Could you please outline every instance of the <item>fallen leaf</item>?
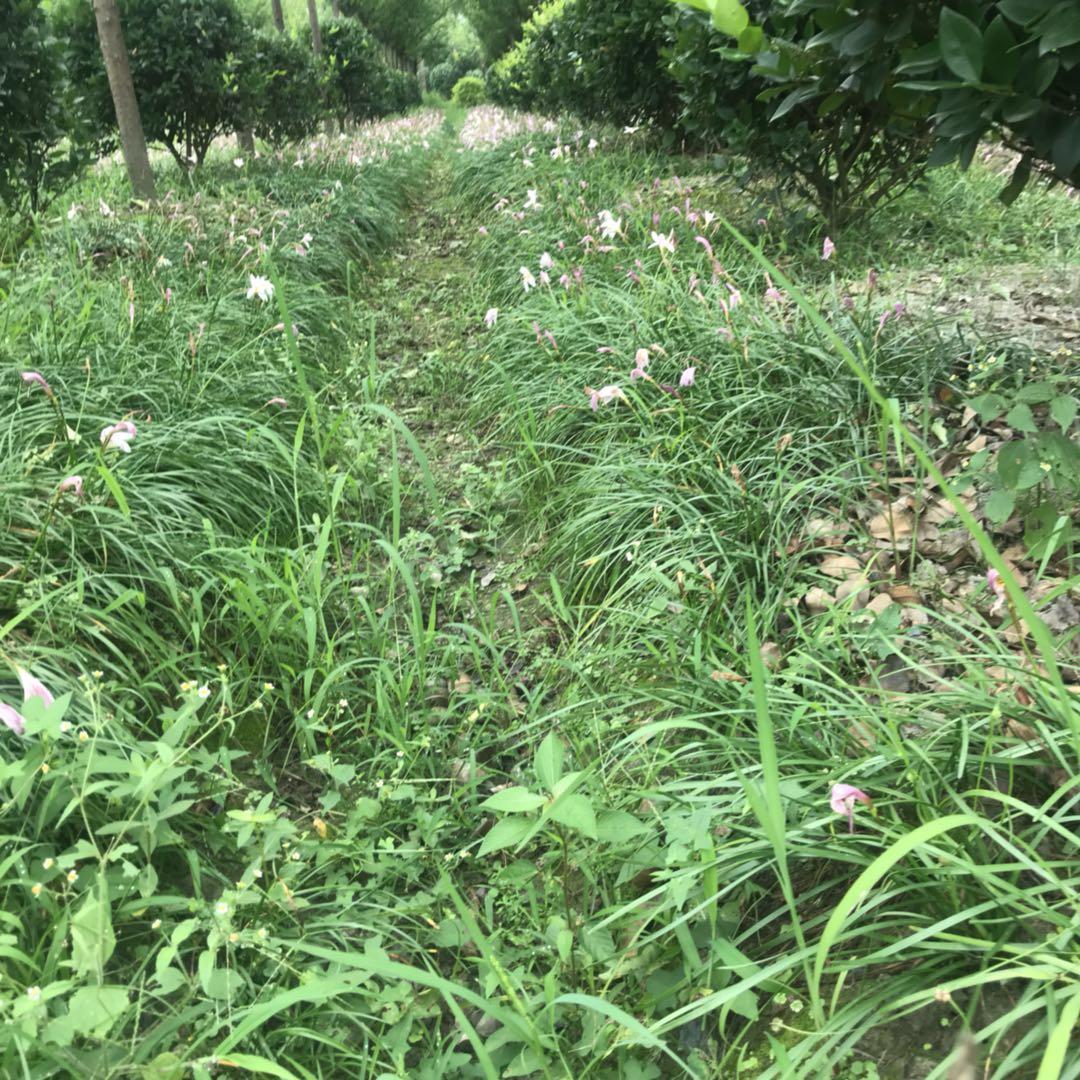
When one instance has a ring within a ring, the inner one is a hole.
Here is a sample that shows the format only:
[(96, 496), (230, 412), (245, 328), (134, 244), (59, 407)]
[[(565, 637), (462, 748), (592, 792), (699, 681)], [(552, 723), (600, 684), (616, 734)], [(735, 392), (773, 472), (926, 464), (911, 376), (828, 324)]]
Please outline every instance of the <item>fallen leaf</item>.
[(746, 678), (736, 673), (728, 671), (713, 670), (710, 674), (710, 678), (714, 681), (724, 682), (745, 683), (747, 682)]
[(919, 593), (909, 585), (902, 583), (898, 583), (889, 587), (888, 592), (892, 599), (898, 603), (905, 606), (914, 605), (918, 605), (921, 601)]
[(883, 592), (874, 596), (867, 604), (867, 610), (871, 611), (874, 615), (879, 615), (894, 603), (893, 597), (887, 592)]
[(828, 555), (823, 558), (820, 568), (823, 573), (831, 577), (842, 579), (847, 579), (854, 575), (860, 575), (863, 568), (861, 562), (853, 556), (838, 553)]
[(814, 587), (808, 591), (803, 598), (803, 602), (811, 614), (821, 614), (834, 604), (834, 598), (828, 591), (819, 587)]
[(778, 645), (775, 642), (767, 641), (761, 644), (759, 651), (760, 658), (766, 669), (773, 670), (777, 669), (782, 663), (782, 654)]

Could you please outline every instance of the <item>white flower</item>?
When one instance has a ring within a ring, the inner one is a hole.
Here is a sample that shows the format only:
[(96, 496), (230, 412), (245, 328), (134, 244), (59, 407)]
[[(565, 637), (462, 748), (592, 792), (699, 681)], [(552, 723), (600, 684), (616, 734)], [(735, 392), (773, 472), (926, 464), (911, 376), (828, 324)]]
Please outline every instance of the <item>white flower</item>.
[(222, 917), (229, 915), (229, 905), (223, 901), (219, 901), (215, 906), (214, 911), (215, 915)]
[(261, 276), (249, 274), (249, 286), (247, 292), (247, 297), (249, 300), (255, 298), (264, 303), (272, 299), (274, 294), (274, 285), (269, 279)]
[(497, 322), (499, 313), (499, 308), (493, 307), (487, 310), (484, 321), (486, 325), (490, 328), (495, 326)]
[(623, 134), (632, 135), (639, 129), (640, 125), (634, 126), (626, 125), (623, 130)]
[(238, 169), (244, 167), (244, 158), (237, 156), (233, 161), (234, 166)]
[(534, 276), (528, 267), (522, 266), (519, 270), (522, 280), (523, 289), (526, 293), (536, 286), (537, 282)]
[(542, 270), (550, 270), (553, 266), (553, 260), (549, 252), (546, 251), (542, 253), (539, 261), (539, 265)]
[(674, 232), (667, 235), (661, 234), (652, 230), (650, 234), (653, 242), (649, 247), (655, 247), (661, 250), (673, 253), (675, 250)]
[(538, 193), (537, 189), (527, 189), (527, 197), (525, 205), (525, 209), (539, 209), (541, 205), (538, 200)]
[(595, 138), (591, 138), (588, 144), (588, 148), (589, 152), (594, 152), (598, 148), (599, 144)]
[(36, 1002), (40, 1001), (42, 994), (41, 988), (38, 986), (30, 986), (26, 992), (28, 997), (31, 1001)]
[(603, 239), (612, 240), (616, 238), (620, 231), (622, 226), (622, 219), (614, 217), (611, 212), (605, 209), (600, 211), (599, 216), (600, 231)]

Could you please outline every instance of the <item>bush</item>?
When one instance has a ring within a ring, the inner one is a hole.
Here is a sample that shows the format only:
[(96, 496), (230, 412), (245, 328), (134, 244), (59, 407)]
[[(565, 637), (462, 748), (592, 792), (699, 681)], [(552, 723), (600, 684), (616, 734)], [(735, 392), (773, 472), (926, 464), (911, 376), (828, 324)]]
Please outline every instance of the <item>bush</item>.
[(428, 88), (446, 98), (451, 97), (455, 85), (463, 77), (476, 69), (478, 58), (476, 54), (471, 52), (463, 54), (456, 54), (449, 59), (432, 67), (428, 74)]
[(70, 85), (65, 75), (60, 49), (36, 0), (10, 0), (0, 25), (0, 202), (11, 209), (29, 208), (34, 213), (73, 177), (80, 164), (80, 154), (73, 136), (74, 121)]
[[(249, 61), (254, 47), (252, 34), (232, 0), (119, 0), (119, 7), (143, 129), (148, 141), (163, 143), (181, 167), (201, 164), (214, 138), (224, 133), (249, 128), (254, 118), (258, 79)], [(103, 149), (116, 143), (116, 125), (114, 108), (100, 51), (92, 7), (83, 0), (71, 0), (58, 12), (57, 23), (66, 36), (71, 78), (81, 88), (97, 141)]]
[(486, 102), (486, 90), (483, 78), (475, 75), (465, 75), (453, 86), (452, 99), (456, 104), (466, 108), (477, 106)]
[(319, 72), (312, 51), (277, 31), (265, 31), (256, 35), (251, 47), (252, 73), (258, 84), (253, 89), (254, 99), (253, 114), (254, 118), (253, 131), (256, 136), (275, 146), (306, 137), (314, 132), (324, 111), (323, 95)]
[(340, 122), (369, 119), (406, 109), (419, 102), (419, 85), (416, 77), (388, 66), (384, 60), (379, 44), (360, 22), (354, 19), (339, 19), (327, 23), (323, 29), (323, 52), (330, 105)]

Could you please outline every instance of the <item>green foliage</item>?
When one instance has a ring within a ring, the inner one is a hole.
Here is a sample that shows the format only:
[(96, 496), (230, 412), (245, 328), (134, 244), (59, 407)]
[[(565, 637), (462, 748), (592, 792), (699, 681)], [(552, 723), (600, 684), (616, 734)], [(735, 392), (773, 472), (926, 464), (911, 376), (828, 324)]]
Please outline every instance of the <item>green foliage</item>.
[(1003, 198), (1011, 201), (1023, 189), (1034, 167), (1073, 185), (1080, 181), (1080, 16), (1075, 5), (1051, 0), (970, 0), (953, 4), (935, 2), (913, 5), (892, 0), (878, 0), (853, 7), (836, 0), (798, 0), (787, 7), (784, 20), (763, 23), (768, 40), (759, 59), (763, 73), (779, 83), (776, 91), (821, 111), (873, 107), (872, 121), (885, 140), (917, 118), (918, 138), (931, 126), (936, 143), (929, 162), (970, 164), (980, 141), (990, 135), (999, 136), (1022, 156)]
[(0, 23), (0, 205), (16, 211), (26, 208), (35, 213), (73, 178), (82, 162), (75, 129), (73, 90), (67, 77), (61, 52), (38, 0), (8, 0)]
[(538, 4), (537, 0), (461, 0), (460, 6), (473, 26), (489, 61), (500, 57), (510, 47), (521, 32), (522, 27)]
[(253, 133), (274, 147), (312, 134), (326, 113), (319, 71), (310, 48), (278, 32), (270, 30), (255, 34), (245, 66), (245, 77), (253, 83), (250, 90), (253, 106)]
[(341, 7), (344, 14), (355, 16), (381, 42), (397, 51), (401, 56), (413, 59), (419, 58), (422, 54), (424, 40), (430, 29), (446, 15), (451, 6), (449, 0), (408, 0), (407, 4), (396, 0), (342, 0)]
[[(119, 0), (119, 8), (142, 124), (147, 141), (164, 143), (179, 165), (201, 164), (214, 138), (249, 127), (255, 114), (255, 98), (261, 87), (260, 73), (249, 65), (253, 36), (232, 0)], [(58, 27), (67, 40), (67, 58), (73, 80), (81, 89), (98, 144), (104, 149), (116, 142), (115, 114), (98, 42), (92, 7), (81, 0), (71, 0), (58, 11)]]
[(459, 79), (453, 88), (451, 97), (454, 103), (463, 107), (468, 108), (483, 104), (486, 99), (486, 88), (484, 79), (480, 76), (466, 75)]
[(477, 57), (465, 54), (453, 57), (432, 67), (427, 75), (428, 88), (446, 98), (450, 98), (454, 87), (460, 79), (474, 71)]

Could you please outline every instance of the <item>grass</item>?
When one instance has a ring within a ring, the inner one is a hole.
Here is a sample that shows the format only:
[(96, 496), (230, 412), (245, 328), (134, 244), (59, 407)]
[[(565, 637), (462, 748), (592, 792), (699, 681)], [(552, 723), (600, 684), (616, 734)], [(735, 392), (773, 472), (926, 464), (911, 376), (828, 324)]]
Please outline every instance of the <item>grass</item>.
[[(1080, 992), (1076, 929), (1077, 717), (1069, 647), (1075, 481), (1067, 451), (1034, 432), (1048, 469), (1016, 502), (1022, 516), (1054, 508), (1061, 543), (1014, 550), (1036, 535), (1021, 516), (1002, 529), (983, 513), (994, 460), (965, 447), (981, 432), (995, 448), (1001, 422), (963, 420), (964, 403), (989, 389), (1016, 402), (1035, 384), (1033, 422), (1048, 430), (1076, 374), (1069, 355), (943, 334), (917, 312), (895, 313), (909, 283), (946, 262), (977, 274), (991, 259), (1073, 273), (1080, 227), (1076, 201), (1034, 189), (1008, 214), (991, 207), (992, 171), (939, 172), (823, 260), (814, 223), (760, 216), (755, 197), (622, 136), (511, 118), (484, 109), (418, 116), (238, 167), (223, 157), (151, 215), (129, 215), (113, 169), (89, 177), (1, 279), (0, 354), (5, 361), (0, 552), (0, 651), (47, 683), (58, 701), (25, 705), (26, 735), (2, 731), (4, 1075), (203, 1077), (222, 1064), (254, 1075), (648, 1077), (948, 1075), (957, 1053), (988, 1077), (1080, 1076), (1072, 1034)], [(936, 531), (884, 539), (873, 515), (908, 497)], [(137, 425), (130, 455), (99, 449), (99, 430), (123, 418)], [(851, 823), (829, 807), (834, 782), (865, 790)], [(272, 302), (246, 297), (249, 273), (273, 279)], [(551, 284), (524, 291), (519, 266), (538, 277), (547, 251)], [(1007, 581), (1000, 605), (985, 584), (987, 563)], [(599, 236), (601, 208), (622, 220), (610, 241)], [(966, 501), (950, 514), (938, 468)], [(589, 390), (612, 385), (623, 395), (591, 408)], [(84, 478), (81, 500), (56, 489), (73, 472)], [(17, 378), (40, 370), (53, 394)], [(646, 348), (646, 378), (628, 376)], [(1, 699), (19, 704), (14, 673)]]

